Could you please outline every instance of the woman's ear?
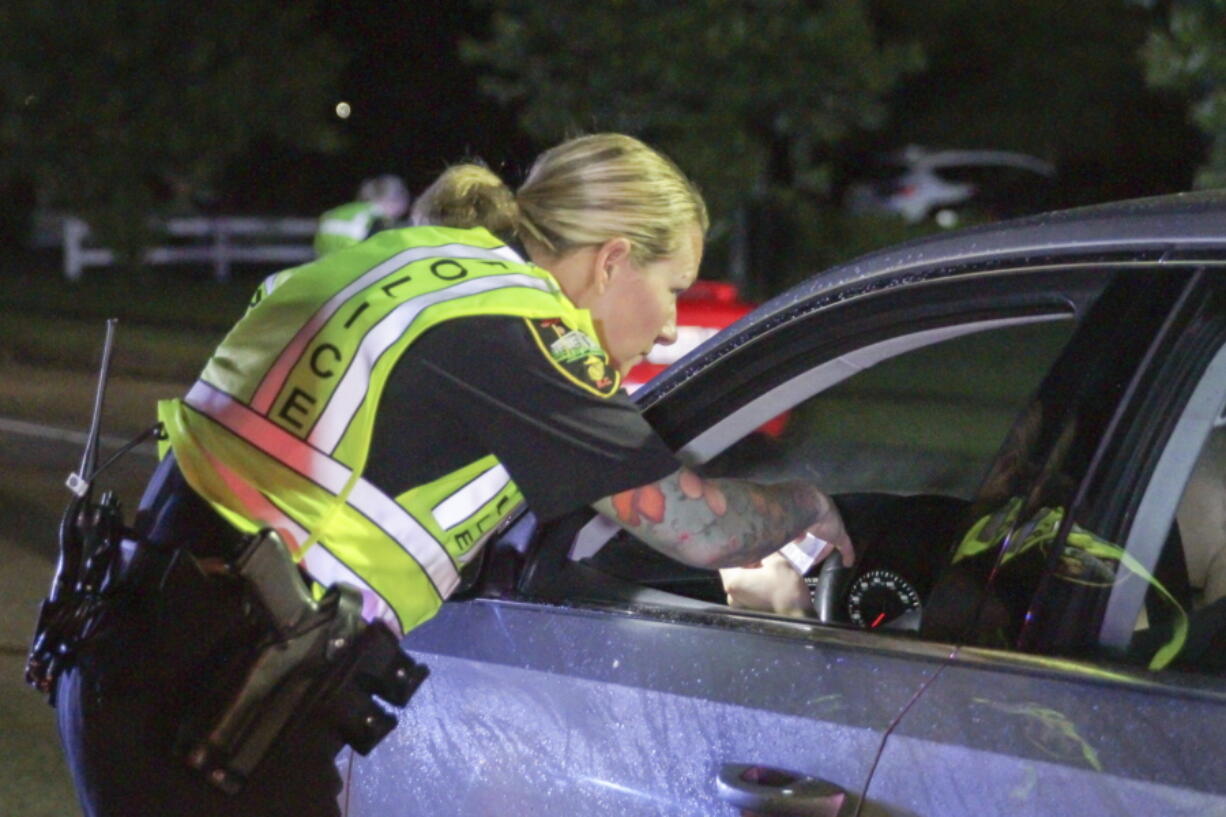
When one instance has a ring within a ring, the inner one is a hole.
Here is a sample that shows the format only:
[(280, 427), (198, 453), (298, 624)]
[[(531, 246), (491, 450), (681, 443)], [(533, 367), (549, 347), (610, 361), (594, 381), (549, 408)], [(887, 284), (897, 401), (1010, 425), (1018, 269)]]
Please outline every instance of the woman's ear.
[(631, 243), (626, 237), (615, 237), (604, 242), (599, 248), (594, 259), (596, 266), (594, 272), (599, 291), (603, 291), (609, 284), (613, 276), (630, 263), (631, 259)]

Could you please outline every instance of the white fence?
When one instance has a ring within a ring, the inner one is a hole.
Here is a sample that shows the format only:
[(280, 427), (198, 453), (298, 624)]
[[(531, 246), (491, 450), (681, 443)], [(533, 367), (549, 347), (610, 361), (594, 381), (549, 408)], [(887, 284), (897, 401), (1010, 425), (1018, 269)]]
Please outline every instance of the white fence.
[[(147, 248), (143, 262), (152, 264), (199, 263), (212, 265), (214, 278), (227, 281), (232, 263), (257, 263), (289, 266), (312, 260), (315, 256), (311, 243), (317, 227), (317, 219), (296, 217), (274, 218), (246, 217), (187, 217), (170, 219), (160, 224), (165, 234), (180, 242)], [(110, 249), (90, 245), (90, 228), (77, 218), (67, 218), (64, 222), (62, 238), (64, 274), (69, 280), (79, 280), (86, 267), (113, 265), (116, 256)]]

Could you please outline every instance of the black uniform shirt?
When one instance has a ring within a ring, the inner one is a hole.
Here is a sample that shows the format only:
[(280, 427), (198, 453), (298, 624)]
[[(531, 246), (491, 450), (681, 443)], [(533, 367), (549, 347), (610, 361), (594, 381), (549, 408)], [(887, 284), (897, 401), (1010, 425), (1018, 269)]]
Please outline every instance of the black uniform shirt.
[(680, 468), (679, 462), (623, 391), (606, 398), (579, 385), (551, 361), (524, 319), (498, 315), (449, 320), (425, 332), (400, 358), (388, 379), (376, 418), (366, 478), (390, 496), (397, 496), (413, 486), (429, 482), (491, 453), (499, 459), (523, 493), (530, 508), (545, 521), (621, 491), (658, 480)]

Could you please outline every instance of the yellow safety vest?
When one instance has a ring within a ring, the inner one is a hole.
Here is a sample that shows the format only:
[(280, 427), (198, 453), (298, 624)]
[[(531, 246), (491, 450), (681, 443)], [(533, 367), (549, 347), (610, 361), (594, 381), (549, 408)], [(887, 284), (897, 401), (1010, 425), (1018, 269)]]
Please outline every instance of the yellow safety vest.
[(395, 362), (422, 333), (444, 321), (483, 314), (560, 319), (576, 339), (597, 338), (589, 313), (570, 304), (549, 272), (526, 262), (486, 230), (416, 227), (382, 232), (366, 242), (269, 279), (256, 303), (224, 339), (185, 398), (159, 403), (159, 416), (188, 484), (243, 532), (275, 527), (318, 583), (345, 581), (363, 590), (367, 618), (380, 617), (403, 633), (432, 616), (459, 581), (459, 569), (473, 558), (494, 527), (521, 503), (522, 495), (492, 454), (434, 481), (392, 498), (362, 478), (379, 398)]
[(364, 240), (371, 234), (371, 227), (377, 218), (373, 204), (369, 202), (352, 202), (329, 210), (321, 215), (313, 245), (318, 256), (351, 246)]

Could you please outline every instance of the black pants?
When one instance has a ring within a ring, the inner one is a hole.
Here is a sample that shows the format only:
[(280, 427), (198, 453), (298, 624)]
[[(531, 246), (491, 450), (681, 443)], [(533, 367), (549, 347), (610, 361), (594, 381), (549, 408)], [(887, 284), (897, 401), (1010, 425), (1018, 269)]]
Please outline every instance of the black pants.
[(145, 542), (123, 569), (123, 601), (107, 614), (94, 637), (83, 646), (73, 667), (60, 678), (56, 701), (60, 732), (71, 771), (86, 817), (193, 817), (246, 815), (308, 817), (340, 814), (337, 799), (342, 786), (334, 761), (343, 744), (336, 733), (305, 712), (256, 769), (245, 788), (234, 797), (212, 787), (186, 765), (175, 746), (183, 725), (210, 696), (219, 672), (258, 637), (258, 629), (243, 615), (241, 590), (233, 579), (222, 577), (206, 579), (175, 549), (182, 546), (203, 557), (219, 551), (235, 533), (186, 485), (170, 457), (159, 468), (141, 503), (136, 525)]

